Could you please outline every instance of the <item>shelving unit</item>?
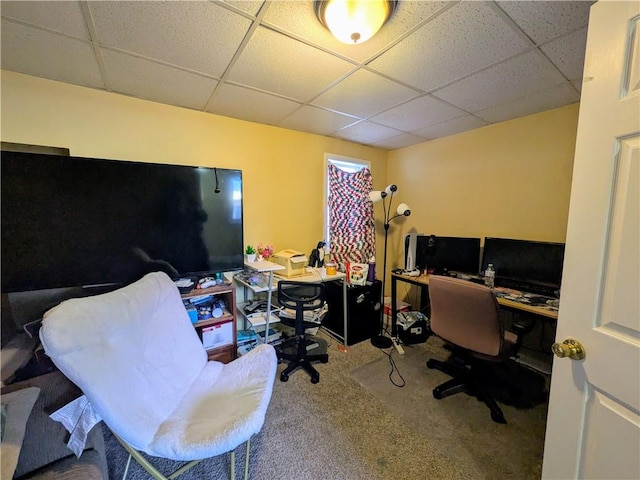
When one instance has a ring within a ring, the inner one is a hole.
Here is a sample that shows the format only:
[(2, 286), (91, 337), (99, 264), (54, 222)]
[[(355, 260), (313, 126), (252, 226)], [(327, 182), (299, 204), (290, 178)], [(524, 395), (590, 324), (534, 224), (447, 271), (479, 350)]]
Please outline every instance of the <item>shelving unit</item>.
[[(269, 325), (275, 321), (279, 321), (279, 318), (272, 313), (272, 295), (274, 284), (273, 274), (275, 271), (284, 270), (284, 266), (268, 261), (257, 261), (255, 262), (245, 262), (245, 268), (256, 272), (266, 274), (267, 280), (265, 285), (261, 284), (253, 285), (237, 277), (233, 277), (237, 282), (245, 287), (245, 291), (249, 291), (253, 293), (266, 292), (267, 309), (264, 315), (260, 317), (252, 317), (247, 315), (242, 308), (240, 311), (243, 316), (245, 329), (248, 321), (252, 328), (264, 326), (265, 333), (269, 331)], [(261, 320), (255, 321), (256, 318)]]
[(210, 318), (193, 323), (194, 328), (199, 329), (216, 325), (221, 325), (230, 322), (232, 326), (232, 342), (206, 351), (209, 360), (219, 361), (224, 363), (228, 363), (235, 359), (237, 350), (236, 341), (236, 320), (237, 316), (236, 295), (235, 287), (232, 283), (228, 285), (218, 285), (203, 289), (195, 289), (188, 293), (180, 295), (184, 299), (188, 299), (204, 295), (214, 295), (222, 299), (225, 305), (222, 316), (215, 318)]

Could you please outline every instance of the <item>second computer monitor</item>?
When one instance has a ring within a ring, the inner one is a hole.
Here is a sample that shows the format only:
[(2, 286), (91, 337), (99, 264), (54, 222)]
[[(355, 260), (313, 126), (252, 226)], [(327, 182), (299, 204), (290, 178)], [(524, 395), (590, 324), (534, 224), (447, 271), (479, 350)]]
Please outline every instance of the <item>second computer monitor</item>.
[(433, 273), (440, 274), (447, 272), (461, 272), (475, 274), (479, 273), (480, 255), (480, 238), (460, 237), (443, 237), (432, 235), (427, 236), (421, 236), (417, 238), (416, 267), (421, 270), (427, 269)]
[(551, 291), (560, 287), (562, 275), (564, 256), (564, 243), (559, 243), (487, 237), (485, 239), (482, 266), (483, 270), (490, 262), (495, 267), (497, 284), (514, 288), (520, 285), (512, 286), (508, 281), (519, 281), (525, 284), (521, 289), (532, 291), (535, 286), (548, 286)]

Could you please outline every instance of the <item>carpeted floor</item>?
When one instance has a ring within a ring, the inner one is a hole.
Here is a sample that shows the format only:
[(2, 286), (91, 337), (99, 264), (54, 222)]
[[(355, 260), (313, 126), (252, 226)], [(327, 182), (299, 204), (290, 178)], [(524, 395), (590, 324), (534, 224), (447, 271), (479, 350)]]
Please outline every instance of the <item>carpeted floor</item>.
[[(438, 401), (431, 394), (432, 388), (448, 378), (445, 374), (424, 367), (429, 357), (446, 358), (447, 353), (433, 336), (427, 343), (408, 348), (405, 356), (391, 353), (397, 369), (390, 378), (397, 384), (403, 383), (398, 371), (406, 383), (402, 388), (394, 386), (389, 377), (391, 364), (387, 355), (365, 341), (350, 347), (347, 352), (340, 352), (335, 341), (329, 339), (330, 362), (316, 366), (321, 375), (320, 383), (313, 385), (304, 371), (294, 372), (286, 384), (277, 379), (263, 430), (252, 439), (250, 470), (252, 480), (379, 479), (503, 479), (534, 480), (540, 478), (547, 404), (543, 402), (521, 408), (501, 404), (509, 424), (500, 426), (491, 421), (488, 409), (473, 397), (460, 394)], [(229, 455), (204, 461), (181, 478), (188, 479), (228, 479)], [(105, 427), (110, 478), (121, 478), (127, 454)], [(127, 478), (135, 480), (150, 478), (133, 461)], [(239, 447), (236, 461), (239, 479), (245, 456), (244, 447)], [(177, 468), (179, 464), (162, 459), (161, 464), (167, 473)]]

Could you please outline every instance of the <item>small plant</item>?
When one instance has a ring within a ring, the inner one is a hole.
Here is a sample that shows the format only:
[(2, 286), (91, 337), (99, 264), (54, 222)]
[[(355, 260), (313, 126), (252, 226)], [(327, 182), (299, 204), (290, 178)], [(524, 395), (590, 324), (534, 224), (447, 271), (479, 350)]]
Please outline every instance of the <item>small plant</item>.
[(245, 254), (249, 255), (256, 254), (256, 250), (255, 249), (252, 245), (247, 245), (245, 250)]

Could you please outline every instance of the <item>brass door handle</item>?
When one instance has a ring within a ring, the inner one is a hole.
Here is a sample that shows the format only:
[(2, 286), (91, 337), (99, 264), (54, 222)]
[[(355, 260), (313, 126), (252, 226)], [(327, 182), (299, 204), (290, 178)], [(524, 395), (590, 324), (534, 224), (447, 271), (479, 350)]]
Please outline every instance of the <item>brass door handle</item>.
[(560, 343), (554, 343), (552, 346), (552, 350), (555, 355), (560, 358), (568, 357), (574, 360), (581, 360), (585, 358), (585, 351), (583, 347), (577, 340), (571, 339), (567, 339)]

